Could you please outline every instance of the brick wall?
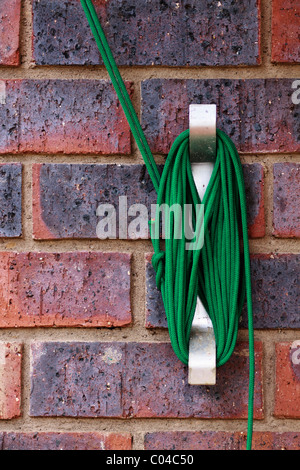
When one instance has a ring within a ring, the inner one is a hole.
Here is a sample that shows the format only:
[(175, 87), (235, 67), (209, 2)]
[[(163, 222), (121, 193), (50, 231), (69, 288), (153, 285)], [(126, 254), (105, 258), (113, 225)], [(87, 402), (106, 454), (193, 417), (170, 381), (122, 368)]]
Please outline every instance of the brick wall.
[[(247, 424), (248, 369), (246, 316), (244, 311), (236, 349), (228, 364), (219, 369), (216, 387), (188, 386), (186, 369), (171, 350), (161, 297), (156, 288), (151, 260), (152, 246), (146, 231), (134, 240), (125, 235), (117, 239), (99, 240), (96, 235), (96, 206), (102, 202), (116, 203), (118, 196), (128, 196), (130, 203), (155, 203), (155, 193), (95, 45), (78, 0), (3, 0), (0, 5), (0, 340), (0, 449), (244, 449)], [(174, 137), (188, 126), (188, 105), (192, 102), (218, 104), (218, 126), (230, 135), (240, 151), (246, 183), (253, 289), (256, 365), (254, 448), (262, 449), (300, 449), (300, 338), (299, 301), (300, 85), (299, 0), (249, 0), (213, 2), (192, 0), (143, 1), (139, 0), (94, 0), (97, 9), (157, 162), (162, 166)]]

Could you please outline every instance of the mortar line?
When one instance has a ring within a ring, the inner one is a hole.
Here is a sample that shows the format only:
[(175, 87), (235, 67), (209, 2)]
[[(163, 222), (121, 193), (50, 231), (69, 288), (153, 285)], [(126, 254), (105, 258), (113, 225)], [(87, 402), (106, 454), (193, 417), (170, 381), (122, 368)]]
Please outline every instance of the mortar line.
[[(83, 164), (116, 165), (128, 165), (145, 164), (140, 154), (138, 159), (134, 154), (128, 155), (80, 155), (72, 154), (68, 155), (62, 154), (12, 154), (8, 153), (6, 154), (0, 154), (0, 163), (11, 163), (20, 162), (26, 164), (44, 163), (57, 164)], [(251, 154), (247, 154), (239, 153), (242, 163), (263, 163), (269, 161), (273, 163), (289, 162), (300, 163), (300, 155), (299, 151), (294, 153), (271, 153), (259, 154), (255, 153)], [(160, 154), (153, 154), (157, 164), (164, 164), (166, 159), (166, 155)]]
[[(0, 331), (0, 341), (5, 342), (20, 342), (29, 345), (33, 342), (98, 342), (102, 343), (115, 342), (124, 342), (124, 336), (129, 344), (131, 342), (158, 343), (171, 343), (167, 329), (159, 328), (148, 329), (144, 327), (143, 328), (127, 327), (110, 328), (100, 327), (92, 327), (88, 328), (84, 327), (22, 327), (20, 328), (2, 328)], [(272, 342), (292, 341), (296, 339), (300, 332), (300, 328), (296, 329), (263, 329), (265, 330), (255, 329), (255, 340), (265, 343), (267, 339)], [(240, 328), (238, 334), (238, 341), (248, 341), (248, 330), (244, 328)]]
[[(35, 240), (28, 236), (28, 238), (18, 238), (4, 239), (0, 240), (0, 251), (17, 252), (31, 252), (38, 253), (42, 252), (49, 253), (63, 253), (87, 252), (110, 253), (124, 253), (129, 252), (133, 254), (145, 254), (153, 251), (152, 245), (150, 240), (131, 240), (127, 241), (118, 239), (114, 240), (78, 239), (39, 240)], [(270, 235), (263, 238), (249, 239), (250, 247), (250, 255), (261, 254), (299, 254), (300, 240), (291, 238), (277, 238)]]
[[(120, 72), (124, 81), (130, 81), (138, 84), (145, 80), (162, 79), (202, 80), (211, 79), (247, 80), (264, 79), (299, 79), (300, 66), (296, 64), (272, 64), (268, 67), (262, 66), (237, 66), (210, 66), (202, 67), (198, 66), (192, 67), (136, 66), (119, 66)], [(9, 66), (1, 66), (1, 79), (16, 80), (26, 79), (31, 80), (100, 80), (111, 81), (104, 66), (84, 66), (66, 65), (36, 66), (30, 65), (30, 68), (21, 64), (18, 68)]]

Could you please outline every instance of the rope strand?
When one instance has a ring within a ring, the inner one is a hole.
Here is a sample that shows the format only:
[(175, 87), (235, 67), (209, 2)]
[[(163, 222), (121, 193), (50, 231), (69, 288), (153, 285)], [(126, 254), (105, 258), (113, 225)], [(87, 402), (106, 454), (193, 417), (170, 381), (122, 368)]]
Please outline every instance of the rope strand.
[[(189, 156), (189, 130), (185, 131), (177, 137), (169, 153), (161, 177), (158, 169), (108, 44), (91, 0), (80, 0), (114, 87), (157, 193), (157, 211), (155, 221), (150, 221), (150, 231), (154, 252), (152, 263), (155, 270), (157, 287), (161, 292), (166, 312), (171, 343), (175, 354), (183, 363), (188, 364), (189, 338), (198, 295), (212, 320), (216, 340), (217, 356), (217, 367), (221, 366), (227, 362), (233, 353), (236, 343), (239, 320), (246, 296), (247, 300), (249, 341), (249, 385), (247, 451), (251, 449), (252, 442), (255, 365), (249, 246), (247, 226), (245, 189), (242, 168), (238, 153), (231, 139), (222, 130), (217, 130), (217, 158), (211, 178), (202, 202), (199, 197), (192, 174)], [(188, 250), (186, 244), (192, 242), (186, 238), (183, 227), (178, 224), (178, 215), (182, 214), (181, 210), (189, 204), (192, 206), (192, 216), (193, 228), (198, 245), (192, 250)], [(161, 213), (159, 209), (163, 204), (181, 209), (170, 213), (169, 224), (166, 228), (169, 232), (165, 240), (165, 250), (161, 249), (160, 231)], [(201, 202), (204, 208), (204, 226), (199, 217), (198, 209)], [(243, 250), (242, 254), (239, 245), (239, 227), (240, 223), (242, 228)], [(201, 230), (204, 230), (204, 243), (202, 248), (200, 241)]]

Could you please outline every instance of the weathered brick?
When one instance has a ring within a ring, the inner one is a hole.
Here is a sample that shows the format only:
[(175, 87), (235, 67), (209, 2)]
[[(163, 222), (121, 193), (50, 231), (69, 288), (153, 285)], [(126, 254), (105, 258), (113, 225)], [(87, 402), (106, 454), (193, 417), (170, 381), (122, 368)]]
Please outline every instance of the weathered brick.
[[(145, 450), (237, 450), (245, 450), (247, 437), (246, 433), (240, 432), (205, 431), (197, 432), (192, 432), (176, 431), (174, 432), (159, 432), (147, 433), (145, 436)], [(285, 432), (281, 433), (275, 432), (253, 432), (252, 450), (300, 450), (300, 433), (292, 432)]]
[[(34, 343), (32, 347), (31, 378), (31, 401), (30, 412), (31, 416), (116, 417), (125, 418), (174, 417), (185, 418), (189, 417), (243, 419), (247, 417), (248, 364), (247, 343), (239, 343), (231, 359), (218, 372), (217, 385), (213, 387), (191, 386), (187, 384), (187, 368), (176, 358), (169, 343)], [(263, 415), (261, 366), (262, 354), (261, 343), (256, 343), (256, 363), (255, 418), (260, 419)]]
[[(116, 233), (117, 238), (133, 238), (133, 234), (126, 231), (124, 236), (120, 234), (119, 213), (119, 196), (127, 196), (127, 208), (134, 204), (142, 204), (147, 207), (149, 221), (151, 217), (151, 205), (156, 203), (156, 194), (150, 178), (144, 165), (127, 165), (37, 164), (33, 168), (33, 195), (34, 237), (38, 239), (73, 238), (97, 238), (96, 230), (98, 219), (96, 213), (97, 207), (101, 204), (111, 204), (115, 207), (117, 220)], [(249, 235), (254, 238), (264, 236), (265, 230), (263, 184), (263, 167), (259, 164), (244, 165), (244, 170), (248, 210)], [(139, 238), (149, 238), (148, 222), (138, 233)], [(134, 217), (128, 216), (128, 225)], [(159, 166), (160, 171), (163, 166)]]
[(20, 237), (22, 234), (22, 165), (17, 163), (12, 164), (10, 163), (0, 164), (0, 237)]
[(272, 0), (272, 61), (280, 63), (300, 63), (299, 25), (300, 9), (300, 5), (299, 0)]
[(264, 171), (262, 165), (257, 163), (252, 164), (244, 164), (243, 167), (246, 195), (248, 228), (248, 233), (250, 238), (259, 238), (265, 236), (265, 220), (264, 197)]
[[(217, 65), (256, 65), (260, 63), (260, 0), (242, 0), (233, 3), (229, 0), (225, 0), (216, 4), (205, 2), (200, 3), (196, 0), (183, 0), (179, 2), (172, 0), (153, 0), (149, 3), (142, 0), (111, 0), (107, 2), (96, 0), (94, 4), (118, 65), (159, 65), (178, 66)], [(56, 0), (33, 0), (33, 41), (35, 62), (40, 65), (51, 64), (73, 65), (102, 64), (98, 50), (82, 10), (79, 0), (70, 0), (63, 2)]]
[[(298, 277), (299, 255), (272, 254), (268, 255), (261, 254), (251, 256), (252, 293), (253, 307), (253, 315), (254, 327), (257, 329), (281, 329), (286, 328), (295, 329), (300, 328), (299, 309), (298, 311), (299, 298)], [(145, 254), (146, 272), (146, 328), (167, 328), (167, 321), (161, 295), (156, 286), (155, 277), (155, 273), (151, 263), (152, 254)], [(245, 306), (243, 311), (240, 326), (247, 329), (247, 311)]]
[(36, 343), (32, 345), (31, 376), (31, 393), (30, 416), (66, 416), (99, 417), (103, 416), (116, 417), (122, 417), (124, 392), (125, 384), (122, 377), (122, 370), (125, 366), (125, 343)]
[[(251, 256), (252, 290), (254, 325), (256, 329), (281, 329), (286, 328), (295, 329), (300, 328), (300, 322), (298, 304), (299, 306), (299, 255), (289, 254), (272, 254), (268, 255), (258, 254)], [(243, 315), (241, 326), (247, 327), (246, 312), (245, 308)]]
[(154, 269), (152, 265), (152, 253), (147, 253), (145, 256), (146, 284), (145, 285), (146, 309), (146, 315), (145, 324), (146, 328), (168, 328), (167, 319), (164, 306), (161, 292), (158, 289), (156, 283), (156, 274)]
[[(217, 385), (212, 387), (202, 386), (189, 386), (187, 378), (187, 368), (177, 359), (169, 343), (159, 345), (153, 344), (139, 344), (131, 348), (127, 364), (127, 379), (129, 399), (125, 405), (126, 416), (139, 417), (178, 417), (186, 418), (190, 417), (207, 418), (235, 419), (247, 417), (248, 377), (248, 344), (239, 342), (232, 357), (217, 373)], [(261, 380), (261, 368), (262, 352), (261, 343), (256, 343), (256, 353), (257, 381), (255, 391), (255, 418), (259, 419), (263, 417), (263, 410)]]
[(74, 432), (37, 432), (33, 433), (11, 432), (5, 432), (3, 435), (3, 450), (77, 450), (131, 450), (132, 446), (132, 436), (128, 433), (122, 433), (84, 432), (80, 433)]
[(2, 0), (0, 3), (0, 65), (11, 66), (18, 66), (20, 63), (19, 45), (20, 41), (20, 22), (21, 4), (21, 0)]
[(253, 79), (241, 80), (219, 79), (150, 79), (142, 82), (142, 123), (148, 141), (153, 152), (167, 154), (174, 140), (180, 133), (188, 128), (188, 109), (190, 103), (217, 103), (217, 125), (230, 136), (241, 153), (296, 152), (300, 150), (299, 136), (300, 132), (298, 115), (296, 107), (291, 98), (294, 91), (292, 87), (294, 79)]
[(20, 416), (21, 412), (20, 406), (21, 402), (21, 367), (22, 345), (14, 342), (8, 343), (0, 342), (0, 419), (4, 419), (6, 420), (15, 418)]
[[(117, 228), (116, 238), (127, 238), (127, 226), (124, 235), (120, 235), (119, 212), (119, 196), (127, 196), (127, 208), (134, 204), (142, 204), (146, 206), (150, 217), (152, 204), (156, 203), (156, 193), (149, 176), (144, 165), (108, 165), (86, 164), (36, 164), (33, 168), (33, 213), (34, 237), (38, 239), (73, 238), (97, 238), (96, 227), (101, 218), (96, 215), (97, 208), (101, 204), (112, 204), (116, 210)], [(141, 227), (140, 238), (149, 238), (148, 222), (146, 220), (145, 229)], [(128, 225), (135, 217), (128, 216)], [(123, 217), (125, 211), (121, 211)]]
[[(27, 152), (35, 153), (94, 154), (129, 154), (131, 151), (129, 126), (110, 82), (103, 80), (9, 80), (0, 82), (3, 98), (0, 102), (0, 117), (2, 124), (0, 131), (0, 154)], [(130, 91), (131, 83), (127, 82), (126, 87)]]
[(300, 212), (299, 205), (300, 183), (300, 163), (276, 163), (274, 166), (274, 201), (273, 224), (273, 234), (278, 237), (295, 238), (300, 238)]
[(289, 342), (276, 343), (276, 383), (275, 400), (274, 415), (281, 418), (300, 418), (300, 410), (299, 406), (300, 398), (300, 340), (291, 343)]
[(22, 253), (2, 252), (0, 256), (0, 328), (25, 327), (49, 327), (53, 326), (68, 327), (119, 327), (131, 323), (130, 288), (130, 265), (131, 255), (126, 253), (77, 252), (71, 253)]

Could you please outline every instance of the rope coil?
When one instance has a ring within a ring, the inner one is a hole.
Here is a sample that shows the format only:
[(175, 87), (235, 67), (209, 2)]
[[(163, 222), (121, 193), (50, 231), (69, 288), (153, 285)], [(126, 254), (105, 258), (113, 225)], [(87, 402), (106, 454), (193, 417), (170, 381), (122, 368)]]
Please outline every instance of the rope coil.
[[(160, 230), (160, 212), (150, 224), (150, 231), (154, 252), (152, 263), (156, 273), (156, 284), (162, 295), (167, 317), (170, 338), (174, 352), (183, 363), (188, 364), (189, 344), (190, 332), (196, 306), (197, 296), (199, 296), (212, 321), (216, 340), (217, 354), (217, 367), (225, 364), (231, 356), (236, 344), (239, 320), (246, 296), (247, 300), (249, 341), (249, 388), (247, 450), (251, 450), (252, 440), (255, 365), (249, 246), (247, 224), (245, 189), (242, 168), (238, 153), (231, 139), (222, 130), (217, 130), (217, 158), (210, 181), (202, 202), (200, 199), (193, 178), (189, 156), (189, 131), (185, 131), (177, 137), (170, 150), (161, 177), (158, 169), (108, 44), (91, 0), (80, 0), (108, 72), (157, 193), (157, 211), (164, 203), (169, 207), (191, 205), (193, 228), (196, 234), (200, 231), (197, 225), (197, 208), (201, 202), (204, 206), (204, 245), (192, 250), (186, 250), (187, 239), (182, 226), (182, 237), (175, 236), (176, 222), (173, 212), (170, 217), (169, 236), (165, 238), (165, 249), (161, 249)], [(243, 254), (240, 248), (239, 226), (242, 230)]]

